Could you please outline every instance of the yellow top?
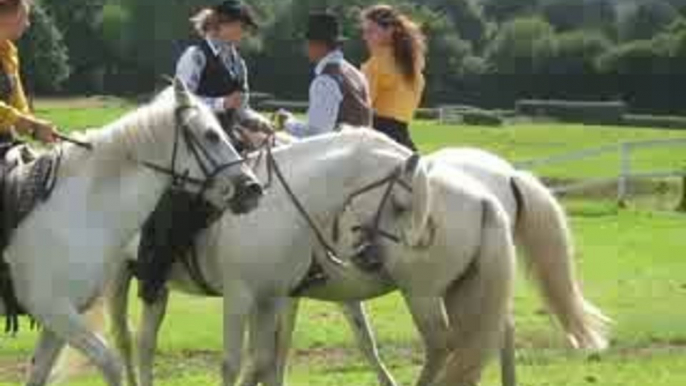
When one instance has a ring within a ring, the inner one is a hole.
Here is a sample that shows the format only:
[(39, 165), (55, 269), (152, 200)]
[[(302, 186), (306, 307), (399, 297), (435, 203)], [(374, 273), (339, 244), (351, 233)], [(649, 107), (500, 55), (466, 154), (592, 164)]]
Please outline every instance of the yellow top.
[(362, 65), (362, 71), (369, 82), (372, 106), (378, 116), (389, 118), (408, 123), (413, 119), (415, 111), (419, 106), (425, 85), (425, 80), (421, 70), (414, 83), (407, 80), (396, 65), (391, 48), (377, 52), (373, 52), (370, 59)]
[(10, 40), (0, 41), (0, 65), (10, 79), (12, 84), (12, 93), (10, 97), (9, 104), (0, 100), (0, 131), (4, 131), (9, 130), (22, 115), (29, 114), (29, 107), (27, 101), (21, 82), (19, 71), (19, 60), (18, 51), (15, 45)]

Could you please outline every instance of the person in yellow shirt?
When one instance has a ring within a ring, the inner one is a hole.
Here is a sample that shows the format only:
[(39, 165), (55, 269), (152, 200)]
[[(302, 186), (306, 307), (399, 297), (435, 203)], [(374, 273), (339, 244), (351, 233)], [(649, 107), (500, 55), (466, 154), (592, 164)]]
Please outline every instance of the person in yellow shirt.
[(31, 7), (31, 0), (0, 0), (0, 144), (12, 142), (14, 132), (21, 134), (30, 135), (43, 142), (53, 142), (56, 138), (56, 130), (54, 125), (47, 121), (36, 117), (31, 114), (22, 85), (20, 75), (18, 50), (13, 42), (19, 39), (30, 25), (29, 18)]
[(370, 53), (370, 58), (361, 67), (369, 83), (374, 115), (374, 128), (413, 150), (417, 150), (409, 132), (409, 125), (413, 118), (416, 110), (420, 105), (425, 85), (423, 72), (426, 52), (425, 38), (417, 25), (405, 15), (389, 5), (375, 5), (364, 10), (362, 14), (362, 25), (363, 37)]

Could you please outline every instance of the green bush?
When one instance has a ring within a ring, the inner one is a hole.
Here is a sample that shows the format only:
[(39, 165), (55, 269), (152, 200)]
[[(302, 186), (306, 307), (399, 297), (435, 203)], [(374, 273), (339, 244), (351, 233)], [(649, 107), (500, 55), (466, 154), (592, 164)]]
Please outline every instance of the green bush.
[(665, 116), (643, 115), (625, 115), (623, 118), (622, 125), (626, 126), (655, 128), (668, 129), (686, 129), (686, 117), (674, 116)]
[(626, 103), (619, 101), (611, 101), (607, 102), (597, 101), (568, 101), (546, 100), (521, 100), (516, 102), (516, 110), (518, 114), (529, 116), (541, 116), (553, 118), (566, 122), (594, 124), (618, 124), (622, 122), (622, 117), (626, 114), (627, 108)]
[(469, 125), (490, 126), (502, 126), (504, 122), (500, 116), (495, 113), (487, 111), (481, 110), (471, 110), (462, 113), (462, 118), (464, 123)]
[(435, 108), (421, 108), (416, 111), (414, 119), (418, 119), (431, 120), (435, 120), (439, 119), (440, 115), (440, 110)]
[(268, 100), (262, 101), (256, 104), (256, 108), (262, 111), (271, 112), (276, 111), (280, 109), (284, 109), (294, 113), (306, 113), (308, 106), (308, 102), (293, 101), (277, 100)]

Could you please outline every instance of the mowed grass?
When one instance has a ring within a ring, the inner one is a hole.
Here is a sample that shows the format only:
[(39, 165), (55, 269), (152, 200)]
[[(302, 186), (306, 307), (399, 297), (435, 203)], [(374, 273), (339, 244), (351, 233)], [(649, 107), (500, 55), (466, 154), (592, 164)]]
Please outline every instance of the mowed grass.
[[(435, 121), (417, 121), (412, 126), (412, 134), (421, 151), (427, 153), (448, 146), (475, 146), (491, 151), (513, 162), (524, 161), (622, 142), (677, 138), (686, 139), (686, 130), (658, 130), (651, 128), (638, 128), (547, 123), (518, 123), (497, 127), (483, 127), (460, 125), (442, 125)], [(37, 100), (37, 113), (52, 120), (66, 131), (102, 126), (113, 121), (136, 106), (124, 100), (94, 97), (86, 99), (48, 100)], [(616, 152), (583, 160), (536, 168), (535, 172), (542, 176), (569, 179), (601, 178), (617, 176), (620, 162), (619, 156)], [(686, 146), (665, 147), (639, 150), (632, 155), (632, 168), (634, 172), (645, 171), (686, 169)]]
[[(680, 386), (686, 383), (686, 319), (686, 280), (682, 273), (686, 271), (686, 240), (683, 236), (686, 217), (665, 212), (618, 211), (610, 204), (579, 202), (568, 202), (577, 248), (576, 259), (585, 294), (615, 320), (612, 349), (597, 359), (566, 348), (562, 335), (543, 310), (536, 291), (524, 274), (519, 278), (516, 300), (518, 367), (523, 385), (633, 385)], [(161, 337), (160, 356), (156, 370), (161, 386), (218, 384), (221, 355), (221, 302), (175, 294)], [(298, 323), (289, 375), (289, 384), (298, 386), (311, 384), (334, 385), (346, 384), (373, 385), (376, 381), (358, 353), (348, 328), (335, 305), (306, 300)], [(396, 294), (369, 302), (373, 324), (380, 342), (382, 354), (401, 384), (410, 384), (416, 376), (422, 360), (422, 349), (407, 312)], [(12, 385), (19, 381), (16, 365), (28, 357), (35, 338), (33, 333), (24, 332), (16, 339), (2, 338), (0, 361), (6, 371), (0, 374), (0, 386)], [(89, 377), (65, 383), (78, 386), (103, 384), (96, 376)], [(498, 383), (497, 365), (488, 368), (485, 384), (493, 385)]]
[[(571, 216), (577, 251), (575, 255), (585, 294), (615, 320), (612, 348), (600, 357), (588, 357), (565, 347), (564, 338), (544, 311), (535, 290), (524, 275), (519, 278), (516, 299), (518, 366), (520, 384), (537, 386), (628, 385), (681, 386), (686, 384), (686, 279), (686, 239), (683, 235), (686, 228), (686, 216), (665, 212), (634, 210), (618, 211), (612, 202), (565, 201)], [(428, 152), (444, 146), (476, 146), (486, 148), (513, 160), (524, 160), (627, 140), (686, 137), (686, 132), (570, 125), (523, 124), (497, 128), (481, 128), (457, 126), (441, 126), (431, 122), (419, 122), (413, 128), (413, 133), (422, 150)], [(221, 302), (175, 294), (172, 299), (169, 314), (160, 338), (160, 351), (156, 371), (160, 386), (215, 385), (220, 383), (219, 368), (221, 357)], [(299, 319), (290, 363), (288, 380), (290, 385), (375, 385), (376, 381), (359, 354), (344, 319), (333, 304), (305, 301)], [(407, 312), (396, 293), (368, 303), (382, 356), (399, 382), (405, 386), (414, 381), (422, 361), (422, 349)], [(65, 128), (74, 129), (98, 126), (108, 123), (134, 106), (121, 102), (79, 108), (77, 104), (39, 103), (38, 110)], [(24, 330), (16, 338), (0, 337), (0, 386), (21, 384), (24, 366), (35, 343), (35, 332)], [(567, 178), (583, 178), (613, 174), (618, 160), (602, 157), (593, 163), (540, 170), (543, 175)], [(657, 151), (640, 164), (646, 168), (678, 168), (684, 158), (678, 148), (673, 151)], [(69, 386), (104, 385), (96, 374), (62, 383)], [(497, 365), (488, 368), (484, 385), (499, 384)]]
[[(628, 141), (637, 141), (676, 138), (686, 138), (686, 130), (659, 130), (648, 128), (635, 128), (604, 126), (591, 126), (571, 124), (539, 123), (521, 123), (508, 125), (501, 127), (483, 127), (452, 125), (441, 125), (433, 121), (422, 121), (412, 125), (412, 136), (424, 152), (430, 152), (448, 146), (472, 146), (487, 149), (513, 162), (529, 160)], [(620, 162), (618, 152), (582, 160), (534, 169), (540, 175), (551, 177), (580, 179), (596, 177), (610, 177), (617, 176)], [(640, 150), (633, 155), (632, 169), (636, 171), (686, 169), (686, 145), (669, 148), (657, 148)]]

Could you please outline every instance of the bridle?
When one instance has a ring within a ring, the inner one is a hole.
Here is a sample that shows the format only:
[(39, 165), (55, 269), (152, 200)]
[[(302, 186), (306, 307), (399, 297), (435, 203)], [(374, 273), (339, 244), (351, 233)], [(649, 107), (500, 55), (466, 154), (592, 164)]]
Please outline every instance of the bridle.
[[(366, 242), (374, 244), (380, 236), (393, 242), (402, 243), (402, 238), (381, 229), (381, 220), (383, 212), (390, 200), (393, 190), (397, 186), (411, 193), (413, 187), (402, 178), (406, 171), (415, 168), (421, 156), (415, 153), (391, 171), (388, 175), (365, 186), (353, 192), (346, 198), (344, 208), (348, 206), (355, 198), (380, 188), (385, 188), (384, 192), (370, 224), (366, 225), (359, 225), (352, 228), (353, 232), (361, 232)], [(305, 220), (325, 252), (330, 261), (340, 266), (346, 265), (331, 243), (327, 239), (307, 211), (302, 203), (297, 197), (286, 180), (272, 152), (275, 141), (275, 131), (267, 132), (267, 138), (253, 152), (257, 152), (255, 168), (262, 160), (266, 160), (267, 180), (265, 188), (270, 187), (275, 177), (283, 187), (288, 197), (300, 214)], [(335, 242), (338, 238), (338, 221), (334, 221), (333, 238)]]
[[(211, 186), (218, 175), (227, 169), (245, 163), (245, 158), (239, 155), (237, 160), (223, 164), (214, 158), (209, 150), (206, 149), (185, 121), (183, 115), (187, 109), (194, 109), (197, 107), (189, 106), (180, 106), (175, 108), (175, 132), (174, 143), (169, 167), (161, 166), (149, 161), (140, 160), (136, 160), (136, 162), (156, 172), (170, 176), (172, 180), (172, 188), (182, 188), (187, 185), (194, 185), (200, 188), (197, 194), (201, 195)], [(197, 178), (190, 176), (188, 170), (180, 171), (178, 164), (178, 154), (181, 141), (196, 160), (203, 174), (203, 178)]]

